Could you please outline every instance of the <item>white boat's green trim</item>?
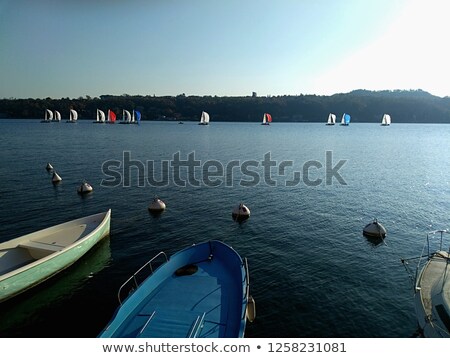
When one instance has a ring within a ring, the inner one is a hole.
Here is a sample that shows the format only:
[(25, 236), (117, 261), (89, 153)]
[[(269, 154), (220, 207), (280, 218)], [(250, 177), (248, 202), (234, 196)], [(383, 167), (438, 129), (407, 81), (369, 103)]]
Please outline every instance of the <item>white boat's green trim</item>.
[(0, 244), (0, 302), (4, 301), (19, 294), (33, 287), (55, 275), (74, 263), (86, 253), (103, 238), (109, 235), (110, 229), (111, 208), (106, 212), (93, 215), (71, 221), (29, 234)]

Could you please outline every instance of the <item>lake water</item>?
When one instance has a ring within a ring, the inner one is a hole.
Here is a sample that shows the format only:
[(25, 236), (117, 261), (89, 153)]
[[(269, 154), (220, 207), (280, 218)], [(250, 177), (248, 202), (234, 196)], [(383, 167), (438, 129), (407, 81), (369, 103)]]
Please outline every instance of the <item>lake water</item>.
[[(118, 305), (117, 291), (121, 284), (143, 264), (161, 250), (171, 254), (194, 243), (215, 239), (226, 242), (248, 259), (252, 294), (256, 302), (257, 320), (247, 325), (245, 337), (414, 337), (417, 332), (411, 283), (400, 258), (419, 256), (427, 231), (449, 227), (450, 191), (450, 125), (393, 124), (389, 127), (366, 123), (353, 123), (349, 126), (327, 126), (322, 123), (273, 123), (269, 127), (255, 123), (211, 123), (208, 127), (192, 122), (145, 122), (140, 125), (100, 125), (84, 120), (76, 124), (58, 123), (43, 124), (36, 120), (0, 120), (0, 242), (76, 218), (112, 209), (111, 236), (62, 274), (34, 289), (0, 305), (0, 337), (95, 337), (108, 322)], [(363, 227), (376, 217), (388, 231), (385, 243), (375, 244), (362, 235)], [(240, 224), (231, 219), (231, 209), (242, 201), (252, 210), (250, 219)], [(159, 217), (150, 216), (147, 207), (156, 194), (167, 203), (167, 210)], [(86, 197), (78, 195), (76, 189), (84, 178), (94, 186), (94, 192)], [(45, 167), (49, 161), (64, 180), (55, 187)], [(189, 159), (197, 161), (195, 168), (181, 168), (179, 175), (173, 161)], [(167, 185), (151, 185), (148, 179), (167, 179)], [(121, 172), (127, 161), (130, 166), (129, 175)], [(112, 186), (114, 177), (123, 181)]]

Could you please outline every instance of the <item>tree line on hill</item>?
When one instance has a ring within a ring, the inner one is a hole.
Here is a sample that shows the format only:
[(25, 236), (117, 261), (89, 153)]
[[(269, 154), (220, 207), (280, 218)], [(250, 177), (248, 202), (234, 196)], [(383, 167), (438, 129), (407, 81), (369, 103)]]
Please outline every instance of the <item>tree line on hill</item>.
[(391, 114), (392, 122), (429, 123), (450, 123), (450, 97), (438, 97), (421, 90), (370, 91), (364, 90), (356, 90), (349, 93), (337, 94), (329, 96), (309, 95), (290, 95), (261, 97), (255, 96), (229, 97), (207, 96), (188, 96), (184, 94), (173, 96), (110, 95), (104, 95), (93, 98), (89, 96), (72, 99), (67, 98), (55, 99), (48, 98), (42, 99), (0, 99), (0, 117), (7, 118), (42, 119), (46, 109), (57, 110), (65, 117), (69, 118), (69, 109), (76, 109), (80, 120), (84, 119), (95, 120), (97, 108), (106, 111), (110, 109), (116, 113), (118, 121), (121, 117), (123, 109), (141, 111), (142, 120), (167, 120), (198, 121), (203, 110), (210, 114), (211, 121), (261, 121), (264, 113), (271, 113), (274, 122), (326, 122), (329, 113), (335, 113), (338, 119), (345, 113), (350, 114), (352, 122), (380, 122), (384, 113)]

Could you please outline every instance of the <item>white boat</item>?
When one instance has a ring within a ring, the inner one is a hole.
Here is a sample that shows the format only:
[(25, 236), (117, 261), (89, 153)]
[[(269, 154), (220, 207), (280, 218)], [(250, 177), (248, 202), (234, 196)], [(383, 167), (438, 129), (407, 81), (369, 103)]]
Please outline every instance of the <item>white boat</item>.
[(423, 247), (421, 256), (412, 259), (402, 260), (408, 270), (409, 270), (408, 260), (419, 259), (413, 280), (414, 286), (414, 293), (415, 309), (419, 326), (424, 337), (429, 338), (450, 338), (450, 257), (449, 236), (450, 232), (445, 230), (437, 230), (427, 234), (426, 241)]
[(51, 110), (47, 109), (45, 111), (44, 120), (41, 121), (41, 123), (48, 123), (52, 122), (53, 118), (53, 112)]
[(336, 115), (332, 113), (330, 113), (327, 120), (326, 124), (329, 125), (334, 125), (336, 122)]
[(54, 113), (53, 120), (51, 121), (56, 122), (60, 122), (61, 120), (61, 115), (59, 111), (55, 110)]
[(46, 168), (47, 171), (49, 171), (53, 170), (53, 166), (49, 163), (47, 163)]
[(270, 125), (270, 124), (272, 121), (272, 116), (268, 113), (264, 113), (262, 123), (260, 124), (265, 125)]
[(200, 119), (199, 125), (208, 125), (210, 120), (210, 117), (208, 113), (204, 111), (202, 111)]
[(385, 126), (389, 126), (391, 123), (391, 116), (388, 114), (384, 114), (382, 118), (382, 120), (381, 125)]
[(106, 119), (105, 113), (102, 110), (98, 109), (96, 111), (96, 121), (95, 119), (94, 123), (105, 123)]
[(131, 113), (127, 110), (124, 109), (123, 112), (122, 121), (118, 122), (121, 124), (131, 124), (132, 122), (132, 117)]
[(78, 119), (78, 115), (77, 111), (73, 110), (75, 109), (70, 109), (69, 120), (65, 122), (70, 123), (76, 123)]
[(103, 238), (109, 235), (110, 227), (111, 208), (108, 211), (74, 220), (54, 226), (1, 243), (0, 244), (0, 302), (5, 301), (37, 285), (70, 266), (86, 253)]

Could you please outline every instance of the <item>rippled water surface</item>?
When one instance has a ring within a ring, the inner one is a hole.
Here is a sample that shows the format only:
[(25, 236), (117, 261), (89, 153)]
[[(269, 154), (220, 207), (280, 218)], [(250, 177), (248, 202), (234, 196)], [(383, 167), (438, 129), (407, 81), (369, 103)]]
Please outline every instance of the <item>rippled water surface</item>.
[[(417, 330), (412, 291), (408, 275), (399, 258), (420, 254), (427, 231), (449, 227), (450, 189), (450, 125), (394, 124), (387, 128), (376, 124), (355, 123), (348, 126), (327, 126), (321, 123), (273, 123), (269, 127), (255, 123), (220, 123), (211, 121), (209, 127), (190, 122), (146, 122), (139, 125), (98, 125), (84, 120), (76, 124), (58, 123), (45, 124), (31, 120), (0, 120), (0, 241), (6, 241), (31, 232), (80, 217), (112, 209), (111, 235), (69, 269), (35, 289), (0, 305), (0, 335), (6, 337), (96, 337), (112, 316), (117, 306), (117, 289), (132, 273), (161, 250), (171, 254), (193, 243), (216, 239), (229, 244), (249, 261), (251, 292), (256, 301), (257, 319), (247, 326), (246, 337), (413, 337)], [(198, 162), (194, 171), (181, 168), (179, 178), (172, 164), (169, 168), (168, 186), (150, 185), (148, 179), (161, 180), (168, 177), (163, 164), (190, 156)], [(389, 231), (384, 243), (375, 243), (362, 236), (362, 228), (376, 217)], [(250, 219), (240, 224), (231, 219), (231, 209), (242, 201), (252, 210)], [(147, 207), (156, 194), (167, 203), (167, 210), (159, 217), (150, 216)], [(80, 197), (75, 190), (84, 178), (94, 186), (94, 193)], [(54, 187), (45, 167), (49, 161), (64, 180)], [(115, 186), (102, 186), (101, 182), (119, 176), (125, 181)], [(129, 176), (123, 174), (124, 156), (130, 159)], [(109, 173), (101, 170), (110, 161)]]

